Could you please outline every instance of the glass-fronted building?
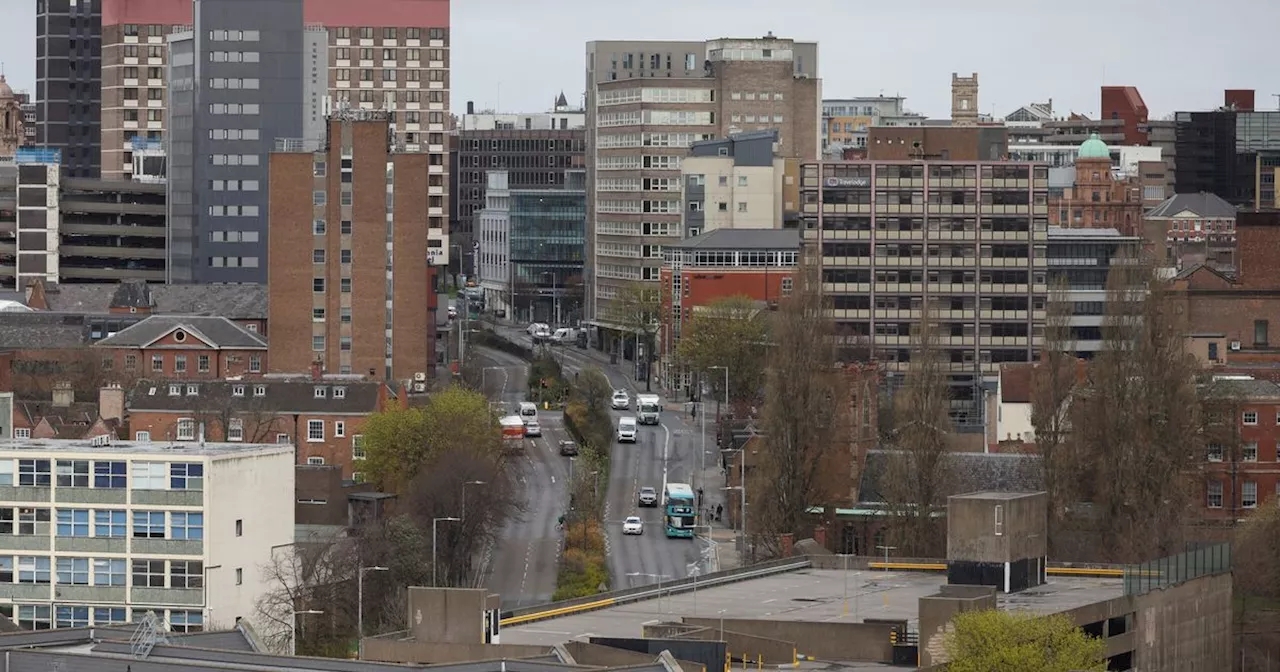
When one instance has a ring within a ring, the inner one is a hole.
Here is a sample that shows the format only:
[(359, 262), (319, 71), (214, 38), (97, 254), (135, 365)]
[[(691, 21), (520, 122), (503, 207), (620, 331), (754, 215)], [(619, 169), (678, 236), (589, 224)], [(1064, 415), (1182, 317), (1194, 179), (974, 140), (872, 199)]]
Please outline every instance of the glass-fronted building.
[(521, 321), (536, 321), (559, 325), (576, 325), (582, 318), (586, 207), (585, 171), (567, 171), (565, 189), (523, 189), (510, 191), (509, 231), (510, 288), (514, 318)]

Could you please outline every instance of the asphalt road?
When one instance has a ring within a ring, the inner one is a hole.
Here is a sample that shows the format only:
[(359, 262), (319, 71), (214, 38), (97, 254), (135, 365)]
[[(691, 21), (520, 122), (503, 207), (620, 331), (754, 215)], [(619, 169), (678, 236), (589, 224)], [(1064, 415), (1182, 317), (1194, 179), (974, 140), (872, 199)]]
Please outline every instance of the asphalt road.
[[(557, 519), (567, 506), (568, 459), (559, 456), (556, 447), (560, 438), (567, 438), (561, 413), (544, 411), (538, 414), (544, 437), (526, 440), (526, 454), (516, 459), (515, 466), (524, 511), (508, 522), (494, 547), (486, 553), (485, 587), (501, 595), (503, 609), (507, 609), (549, 602), (555, 590), (562, 536), (557, 527)], [(503, 404), (505, 413), (514, 413), (519, 402), (525, 400), (527, 364), (514, 356), (484, 348), (474, 348), (469, 355), (483, 361), (485, 368), (483, 379), (485, 391), (490, 398)]]
[[(702, 444), (698, 427), (693, 426), (688, 415), (682, 411), (669, 410), (661, 413), (659, 425), (640, 425), (636, 444), (613, 444), (605, 516), (608, 559), (613, 588), (626, 588), (683, 578), (696, 572), (703, 574), (713, 570), (709, 543), (703, 538), (667, 538), (664, 533), (662, 507), (644, 508), (637, 506), (640, 487), (651, 486), (661, 492), (666, 482), (693, 483), (693, 474), (700, 468)], [(599, 367), (615, 387), (628, 390), (632, 397), (632, 409), (626, 412), (612, 411), (614, 420), (624, 415), (635, 415), (635, 394), (643, 391), (643, 383), (638, 387), (634, 378), (623, 373), (632, 371), (634, 363), (624, 360), (613, 366), (601, 353), (570, 346), (551, 346), (569, 376), (588, 367)], [(630, 515), (638, 515), (645, 522), (643, 535), (623, 536), (622, 521)], [(522, 329), (498, 327), (501, 334), (527, 346), (533, 345)], [(719, 457), (708, 454), (706, 458), (711, 465)]]

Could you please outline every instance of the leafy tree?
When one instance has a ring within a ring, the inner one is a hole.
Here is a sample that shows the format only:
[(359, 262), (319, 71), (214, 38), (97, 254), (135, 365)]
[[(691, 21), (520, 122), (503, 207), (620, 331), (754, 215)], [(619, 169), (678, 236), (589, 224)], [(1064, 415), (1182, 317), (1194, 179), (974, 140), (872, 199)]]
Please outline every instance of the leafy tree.
[(624, 329), (635, 334), (638, 338), (644, 353), (643, 357), (647, 391), (651, 391), (651, 366), (656, 345), (656, 335), (659, 327), (662, 307), (659, 291), (639, 282), (634, 282), (622, 287), (614, 304), (614, 315)]
[(953, 618), (954, 630), (947, 633), (944, 645), (949, 661), (947, 667), (948, 672), (1102, 672), (1106, 670), (1105, 641), (1084, 634), (1064, 613), (1042, 616), (996, 610), (962, 612)]
[[(764, 365), (767, 352), (768, 326), (767, 313), (753, 300), (745, 296), (733, 296), (714, 300), (703, 310), (696, 312), (680, 339), (677, 352), (678, 360), (691, 371), (706, 372), (713, 367), (727, 367), (729, 372), (729, 393), (732, 397), (731, 402), (751, 403), (757, 399), (764, 382)], [(719, 370), (707, 376), (707, 381), (720, 399), (724, 397), (724, 379)]]
[(484, 394), (457, 386), (453, 386), (431, 396), (424, 407), (390, 410), (370, 416), (362, 426), (366, 456), (359, 469), (369, 475), (370, 480), (386, 491), (401, 493), (423, 468), (441, 455), (453, 452), (469, 453), (490, 461), (497, 461), (502, 449), (501, 430)]
[(608, 408), (612, 392), (612, 386), (606, 375), (597, 367), (590, 367), (580, 372), (575, 382), (577, 395), (582, 401), (589, 416), (593, 418), (603, 418), (606, 422), (610, 422)]

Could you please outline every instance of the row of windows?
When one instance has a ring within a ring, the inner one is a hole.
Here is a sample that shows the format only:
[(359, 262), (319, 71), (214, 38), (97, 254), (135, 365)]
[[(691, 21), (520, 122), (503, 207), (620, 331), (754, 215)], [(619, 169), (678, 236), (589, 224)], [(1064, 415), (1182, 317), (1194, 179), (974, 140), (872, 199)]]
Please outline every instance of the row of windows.
[[(122, 489), (126, 487), (126, 462), (105, 460), (0, 459), (0, 486), (49, 487), (56, 483), (57, 487)], [(172, 463), (134, 461), (132, 465), (132, 488), (140, 490), (203, 490), (203, 464), (178, 462)]]
[[(757, 115), (741, 115), (735, 114), (731, 116), (731, 122), (753, 123), (757, 123)], [(758, 123), (770, 123), (770, 115), (761, 114), (758, 117)], [(773, 123), (782, 123), (784, 120), (784, 116), (780, 114), (776, 114), (771, 117)]]
[[(1224, 486), (1221, 481), (1213, 480), (1207, 483), (1206, 494), (1206, 504), (1208, 508), (1215, 509), (1222, 508), (1224, 501)], [(1252, 481), (1241, 482), (1240, 503), (1240, 508), (1256, 508), (1259, 503), (1258, 484)], [(1276, 487), (1276, 496), (1280, 500), (1280, 482)]]
[(639, 102), (654, 103), (709, 103), (715, 101), (715, 92), (711, 89), (687, 88), (633, 88), (607, 90), (599, 92), (596, 102), (597, 106), (604, 106)]
[(248, 128), (244, 129), (209, 129), (209, 138), (215, 140), (257, 140), (261, 137), (259, 129), (253, 128)]
[[(1242, 414), (1242, 424), (1250, 426), (1258, 425), (1260, 416), (1258, 411), (1244, 411)], [(1280, 410), (1276, 410), (1275, 421), (1278, 426), (1280, 426)]]
[(260, 53), (256, 51), (212, 51), (209, 55), (210, 62), (251, 63), (257, 63), (260, 59)]
[(256, 154), (214, 154), (209, 156), (211, 165), (236, 165), (255, 166), (260, 165), (260, 157)]
[[(1259, 444), (1256, 442), (1246, 442), (1241, 444), (1240, 459), (1244, 462), (1259, 462)], [(1207, 459), (1211, 462), (1221, 462), (1224, 458), (1224, 447), (1220, 444), (1209, 444), (1207, 447)], [(1277, 456), (1280, 456), (1280, 442), (1276, 443)]]
[[(51, 527), (50, 508), (2, 507), (0, 511), (0, 535), (48, 535), (52, 526), (57, 537), (125, 538), (129, 535), (129, 512), (118, 510), (57, 509)], [(203, 512), (132, 511), (132, 537), (183, 540), (202, 540), (204, 527)]]
[(603, 235), (630, 236), (648, 236), (677, 237), (681, 235), (681, 224), (677, 222), (611, 222), (603, 221), (596, 224), (597, 233)]
[[(160, 45), (150, 45), (146, 47), (146, 53), (148, 58), (163, 58), (165, 54), (165, 47)], [(123, 45), (123, 53), (124, 57), (135, 58), (139, 57), (141, 45), (135, 44)]]
[[(147, 114), (146, 117), (147, 121), (156, 122), (162, 122), (164, 111), (160, 109), (146, 109)], [(140, 120), (140, 114), (141, 110), (132, 108), (123, 110), (123, 120), (136, 122)]]
[[(123, 68), (123, 78), (135, 80), (139, 78), (140, 69), (136, 66), (127, 66)], [(163, 68), (158, 66), (152, 66), (146, 68), (147, 79), (161, 79), (163, 76)]]
[[(163, 37), (165, 34), (165, 26), (158, 24), (145, 25), (147, 37)], [(123, 28), (123, 35), (128, 36), (135, 37), (139, 36), (139, 24), (125, 24)]]
[(209, 266), (215, 268), (256, 268), (260, 267), (260, 258), (256, 256), (225, 256), (221, 257), (209, 257)]
[[(350, 60), (354, 50), (359, 59), (364, 61), (373, 60), (375, 50), (370, 47), (360, 48), (356, 50), (346, 47), (338, 47), (336, 51), (336, 59), (340, 61)], [(444, 61), (447, 50), (439, 48), (426, 49), (429, 61)], [(404, 51), (404, 60), (411, 61), (421, 61), (422, 50), (418, 48), (409, 48)], [(381, 57), (383, 61), (397, 61), (398, 49), (392, 48), (382, 48)]]
[(92, 626), (120, 625), (130, 622), (141, 622), (148, 612), (153, 611), (165, 621), (173, 632), (187, 633), (203, 631), (203, 613), (199, 610), (169, 610), (166, 618), (164, 609), (134, 609), (131, 615), (125, 607), (96, 607), (69, 605), (25, 604), (16, 606), (16, 614), (13, 605), (0, 605), (0, 612), (14, 619), (21, 628), (29, 630), (47, 630), (53, 628), (78, 628)]
[(212, 30), (208, 32), (210, 41), (241, 41), (256, 42), (260, 40), (260, 32), (257, 30)]
[[(180, 354), (173, 356), (173, 372), (178, 373), (184, 373), (188, 371), (188, 356)], [(196, 367), (198, 372), (205, 373), (210, 371), (211, 362), (210, 355), (201, 354), (196, 356)], [(155, 373), (165, 373), (165, 359), (163, 355), (156, 354), (151, 356), (151, 371)], [(262, 364), (261, 354), (249, 354), (249, 371), (255, 373), (261, 372)], [(125, 371), (136, 371), (138, 367), (138, 356), (134, 354), (126, 354), (124, 364)], [(112, 369), (111, 358), (104, 358), (104, 370)]]
[[(382, 39), (390, 40), (397, 39), (399, 29), (404, 31), (404, 38), (409, 40), (422, 39), (422, 29), (417, 27), (400, 29), (393, 27), (385, 27), (381, 29)], [(427, 28), (428, 39), (435, 40), (441, 40), (446, 39), (448, 29), (442, 28)], [(334, 29), (336, 39), (352, 39), (352, 27), (339, 27)], [(372, 27), (360, 27), (357, 33), (359, 39), (374, 39), (376, 29)]]
[(258, 205), (218, 205), (208, 207), (208, 215), (214, 217), (255, 217), (259, 215), (260, 209)]
[(210, 180), (210, 188), (214, 191), (258, 191), (261, 183), (257, 180)]
[(260, 105), (256, 103), (214, 103), (209, 105), (209, 110), (211, 114), (218, 115), (228, 114), (235, 115), (256, 115), (260, 113)]
[[(160, 101), (164, 99), (164, 88), (151, 88), (147, 90), (147, 100), (156, 101)], [(139, 100), (139, 88), (123, 88), (122, 100)]]
[(202, 560), (132, 560), (109, 558), (26, 556), (0, 556), (0, 583), (74, 585), (116, 587), (131, 585), (136, 588), (160, 588), (199, 589), (204, 587), (204, 569)]
[[(381, 80), (375, 80), (374, 74), (376, 70), (369, 68), (358, 70), (359, 81), (368, 82), (380, 81), (387, 82), (401, 81), (412, 82), (423, 81), (422, 70), (416, 69), (409, 69), (400, 71), (385, 68), (381, 70)], [(346, 68), (338, 68), (336, 74), (337, 87), (350, 86), (343, 83), (351, 81), (351, 70)], [(427, 81), (436, 82), (443, 82), (447, 80), (447, 70), (433, 69), (428, 71)], [(403, 76), (398, 75), (397, 72), (403, 72)]]
[[(322, 248), (315, 248), (313, 251), (313, 263), (318, 264), (326, 263), (327, 255), (326, 250)], [(348, 264), (352, 263), (352, 251), (349, 249), (341, 249), (340, 252), (339, 262), (342, 264)]]
[(260, 88), (260, 80), (257, 78), (210, 78), (208, 84), (211, 89), (253, 89), (255, 90)]

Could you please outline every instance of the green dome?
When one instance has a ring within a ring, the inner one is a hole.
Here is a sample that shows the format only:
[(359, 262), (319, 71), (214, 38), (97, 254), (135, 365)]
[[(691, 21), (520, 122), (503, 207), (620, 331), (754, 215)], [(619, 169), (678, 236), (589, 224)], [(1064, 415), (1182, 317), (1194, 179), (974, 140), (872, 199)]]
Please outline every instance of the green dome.
[(1078, 159), (1106, 159), (1110, 160), (1110, 152), (1108, 146), (1102, 141), (1097, 133), (1092, 133), (1090, 138), (1080, 145), (1077, 156)]

